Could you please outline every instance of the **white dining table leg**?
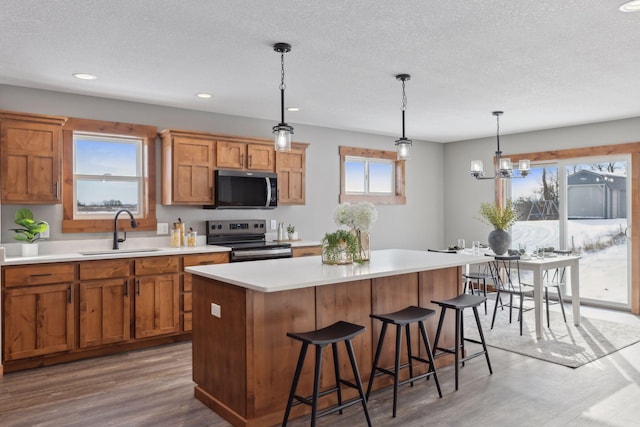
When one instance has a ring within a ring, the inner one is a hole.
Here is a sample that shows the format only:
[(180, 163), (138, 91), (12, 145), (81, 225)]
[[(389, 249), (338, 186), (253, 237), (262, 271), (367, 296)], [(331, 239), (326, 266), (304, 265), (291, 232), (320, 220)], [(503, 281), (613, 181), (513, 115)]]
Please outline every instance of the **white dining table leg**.
[(536, 332), (536, 338), (541, 340), (542, 336), (542, 309), (543, 301), (542, 294), (543, 290), (542, 281), (542, 276), (543, 270), (541, 265), (533, 269), (534, 297), (535, 326)]
[(580, 324), (580, 306), (579, 283), (579, 259), (575, 259), (570, 265), (572, 302), (574, 325), (579, 326)]

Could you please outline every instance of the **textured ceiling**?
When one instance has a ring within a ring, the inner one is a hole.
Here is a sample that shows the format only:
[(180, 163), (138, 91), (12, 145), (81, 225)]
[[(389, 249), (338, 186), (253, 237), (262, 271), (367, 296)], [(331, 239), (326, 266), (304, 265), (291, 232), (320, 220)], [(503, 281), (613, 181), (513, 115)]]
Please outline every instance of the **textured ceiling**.
[[(294, 47), (285, 57), (286, 105), (300, 107), (301, 111), (285, 113), (288, 122), (400, 136), (401, 130), (401, 85), (394, 76), (400, 73), (412, 74), (407, 84), (406, 134), (410, 138), (444, 142), (486, 136), (496, 133), (492, 110), (502, 109), (501, 133), (512, 133), (640, 116), (640, 13), (619, 13), (620, 0), (469, 0), (461, 1), (423, 0), (386, 1), (380, 0), (321, 1), (281, 0), (58, 0), (0, 0), (0, 83), (265, 119), (279, 123), (279, 101), (280, 57), (271, 49), (274, 42), (288, 42)], [(85, 82), (71, 76), (77, 72), (96, 74), (99, 79)], [(210, 101), (194, 97), (200, 91), (214, 94)]]

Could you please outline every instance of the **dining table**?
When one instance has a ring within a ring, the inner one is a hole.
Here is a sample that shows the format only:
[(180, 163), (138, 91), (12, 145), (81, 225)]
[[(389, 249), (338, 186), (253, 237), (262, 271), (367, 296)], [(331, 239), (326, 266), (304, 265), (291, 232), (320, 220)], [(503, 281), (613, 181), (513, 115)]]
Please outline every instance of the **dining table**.
[(580, 256), (576, 255), (557, 255), (553, 256), (546, 255), (543, 259), (533, 256), (530, 258), (520, 258), (519, 264), (520, 270), (533, 271), (534, 302), (536, 339), (542, 339), (543, 324), (542, 319), (543, 295), (543, 287), (544, 271), (559, 268), (569, 268), (569, 273), (571, 288), (572, 314), (574, 325), (579, 326), (580, 322), (579, 269), (579, 264)]

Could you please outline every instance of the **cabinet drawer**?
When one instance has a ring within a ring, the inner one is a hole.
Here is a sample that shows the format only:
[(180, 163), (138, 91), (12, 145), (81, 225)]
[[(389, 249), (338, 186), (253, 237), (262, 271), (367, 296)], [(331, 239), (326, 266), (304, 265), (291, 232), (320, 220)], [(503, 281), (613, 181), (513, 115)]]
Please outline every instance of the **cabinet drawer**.
[(189, 292), (183, 294), (183, 311), (187, 312), (191, 312), (192, 310), (192, 294), (193, 293)]
[(159, 257), (141, 258), (135, 259), (135, 274), (138, 275), (151, 274), (170, 273), (179, 272), (179, 257), (175, 256), (167, 256), (165, 257)]
[(228, 263), (229, 256), (227, 252), (220, 252), (216, 253), (211, 253), (192, 255), (188, 255), (184, 256), (184, 267), (224, 263)]
[(11, 287), (46, 284), (69, 282), (74, 280), (74, 264), (68, 263), (45, 264), (18, 266), (9, 266), (3, 268), (4, 278), (3, 284), (7, 287)]
[(306, 247), (300, 247), (292, 248), (292, 253), (293, 257), (311, 256), (320, 255), (321, 255), (322, 251), (321, 246), (310, 246)]
[(132, 276), (132, 263), (128, 260), (125, 261), (121, 260), (106, 260), (100, 261), (81, 262), (79, 269), (80, 280), (86, 280), (110, 278)]

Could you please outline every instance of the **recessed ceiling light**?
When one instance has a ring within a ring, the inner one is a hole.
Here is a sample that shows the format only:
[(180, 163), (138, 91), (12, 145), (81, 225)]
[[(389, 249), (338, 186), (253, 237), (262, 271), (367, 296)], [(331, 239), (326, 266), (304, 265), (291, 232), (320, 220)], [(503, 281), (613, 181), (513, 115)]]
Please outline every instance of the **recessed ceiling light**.
[(619, 10), (623, 12), (640, 12), (640, 0), (631, 0), (633, 1), (628, 1), (620, 6)]
[(207, 99), (212, 98), (212, 95), (207, 93), (198, 93), (200, 94), (195, 95), (200, 98)]
[(83, 73), (74, 73), (73, 76), (79, 79), (86, 80), (93, 80), (97, 79), (97, 76), (91, 74)]
[(298, 107), (289, 107), (288, 106), (287, 111), (295, 112), (300, 111), (300, 108)]

